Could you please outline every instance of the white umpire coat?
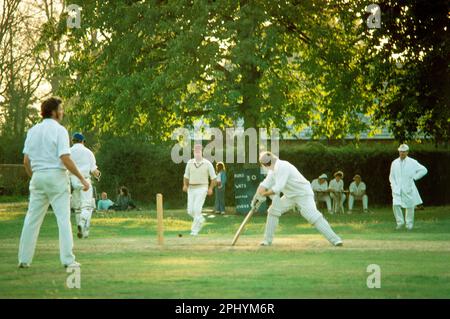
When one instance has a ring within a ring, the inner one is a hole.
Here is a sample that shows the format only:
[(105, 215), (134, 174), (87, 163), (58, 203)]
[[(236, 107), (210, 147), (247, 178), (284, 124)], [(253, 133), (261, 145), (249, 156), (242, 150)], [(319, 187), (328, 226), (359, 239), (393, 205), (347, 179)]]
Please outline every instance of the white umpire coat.
[(416, 160), (407, 156), (404, 160), (400, 160), (400, 157), (394, 160), (391, 165), (389, 180), (391, 185), (393, 201), (393, 205), (399, 205), (404, 208), (412, 208), (422, 203), (422, 200), (415, 184), (415, 181), (418, 180), (428, 173), (427, 169)]

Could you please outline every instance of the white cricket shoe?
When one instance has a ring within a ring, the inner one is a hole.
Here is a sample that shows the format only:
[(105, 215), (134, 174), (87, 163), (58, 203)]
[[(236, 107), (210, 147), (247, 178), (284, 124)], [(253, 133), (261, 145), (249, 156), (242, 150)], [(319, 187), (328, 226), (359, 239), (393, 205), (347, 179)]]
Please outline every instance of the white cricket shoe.
[(339, 241), (335, 243), (334, 242), (334, 246), (338, 247), (342, 247), (343, 245), (343, 241)]
[(81, 264), (75, 261), (71, 263), (72, 264), (64, 265), (65, 268), (80, 268), (81, 266)]
[(263, 240), (260, 244), (260, 246), (271, 246), (272, 244), (272, 243), (265, 240)]
[(18, 266), (18, 268), (29, 268), (30, 266), (30, 264), (26, 263), (19, 263)]

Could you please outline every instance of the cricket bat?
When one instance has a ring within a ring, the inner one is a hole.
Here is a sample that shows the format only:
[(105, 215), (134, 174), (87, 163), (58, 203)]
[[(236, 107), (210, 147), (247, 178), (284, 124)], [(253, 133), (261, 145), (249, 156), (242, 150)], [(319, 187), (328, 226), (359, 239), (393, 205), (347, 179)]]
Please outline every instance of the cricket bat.
[(245, 226), (248, 222), (254, 213), (256, 211), (257, 211), (260, 205), (254, 205), (257, 207), (253, 207), (248, 213), (238, 229), (232, 241), (231, 246), (234, 246), (243, 230)]

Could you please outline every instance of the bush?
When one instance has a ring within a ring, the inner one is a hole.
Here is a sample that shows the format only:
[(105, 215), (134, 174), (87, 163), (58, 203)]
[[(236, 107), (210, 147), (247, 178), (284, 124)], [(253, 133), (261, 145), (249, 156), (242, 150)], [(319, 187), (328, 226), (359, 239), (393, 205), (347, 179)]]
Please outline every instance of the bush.
[[(185, 163), (177, 164), (173, 163), (170, 156), (173, 143), (155, 145), (126, 138), (112, 138), (100, 143), (96, 153), (98, 165), (102, 173), (102, 180), (96, 187), (98, 192), (107, 191), (111, 199), (115, 201), (117, 188), (122, 185), (128, 186), (134, 199), (154, 204), (156, 193), (163, 193), (166, 205), (176, 207), (185, 206), (187, 196), (181, 191)], [(359, 173), (367, 185), (370, 204), (391, 205), (391, 191), (388, 179), (391, 162), (398, 156), (396, 144), (367, 144), (357, 147), (353, 145), (337, 146), (328, 146), (317, 142), (298, 144), (290, 143), (280, 145), (280, 157), (294, 164), (307, 179), (311, 181), (322, 173), (326, 173), (330, 178), (336, 170), (341, 170), (345, 173), (344, 182), (347, 189), (354, 175)], [(442, 205), (450, 203), (450, 188), (446, 186), (450, 176), (450, 150), (435, 148), (429, 145), (411, 145), (410, 156), (416, 159), (428, 168), (428, 174), (416, 183), (425, 205)], [(28, 193), (28, 179), (22, 165), (0, 165), (0, 186), (5, 194), (18, 195)], [(243, 168), (255, 168), (256, 164), (227, 164), (226, 204), (230, 206), (234, 205), (234, 172)], [(215, 197), (209, 197), (205, 203), (212, 207)]]
[(24, 168), (23, 165), (15, 164), (0, 164), (0, 195), (24, 195), (28, 194), (28, 188), (29, 180)]

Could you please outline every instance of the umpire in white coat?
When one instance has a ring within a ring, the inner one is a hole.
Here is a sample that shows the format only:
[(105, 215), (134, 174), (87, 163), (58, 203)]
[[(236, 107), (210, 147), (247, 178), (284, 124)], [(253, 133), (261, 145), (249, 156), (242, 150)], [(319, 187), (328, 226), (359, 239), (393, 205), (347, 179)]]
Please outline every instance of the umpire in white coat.
[(63, 117), (62, 101), (57, 98), (49, 98), (42, 103), (41, 110), (43, 121), (35, 125), (28, 131), (23, 152), (25, 170), (31, 178), (29, 189), (30, 193), (28, 210), (25, 219), (20, 240), (18, 257), (19, 261), (19, 268), (28, 268), (32, 261), (40, 228), (49, 206), (52, 206), (57, 221), (59, 232), (59, 239), (60, 261), (66, 267), (77, 267), (81, 265), (76, 262), (73, 252), (73, 242), (70, 218), (70, 191), (68, 170), (78, 178), (83, 186), (84, 192), (89, 189), (90, 185), (82, 175), (70, 157), (70, 148), (68, 131), (60, 123)]
[[(265, 200), (267, 196), (273, 196), (271, 205), (268, 210), (264, 239), (261, 245), (266, 246), (271, 245), (273, 240), (274, 234), (279, 221), (279, 217), (284, 213), (294, 207), (298, 208), (302, 216), (322, 234), (329, 242), (335, 246), (342, 246), (342, 240), (332, 229), (321, 213), (317, 210), (311, 185), (296, 168), (290, 163), (280, 159), (271, 152), (263, 152), (260, 156), (259, 161), (264, 168), (268, 169), (268, 173), (266, 177), (259, 187), (252, 202), (252, 208), (259, 202)], [(280, 197), (280, 192), (284, 195)]]
[(409, 146), (405, 144), (401, 144), (398, 149), (399, 153), (399, 157), (392, 162), (390, 172), (389, 180), (391, 185), (393, 201), (393, 211), (397, 225), (396, 229), (401, 229), (405, 224), (405, 219), (403, 215), (402, 208), (406, 209), (406, 229), (411, 230), (414, 224), (414, 212), (415, 206), (420, 205), (422, 202), (420, 195), (414, 182), (427, 174), (427, 169), (416, 160), (408, 157)]

